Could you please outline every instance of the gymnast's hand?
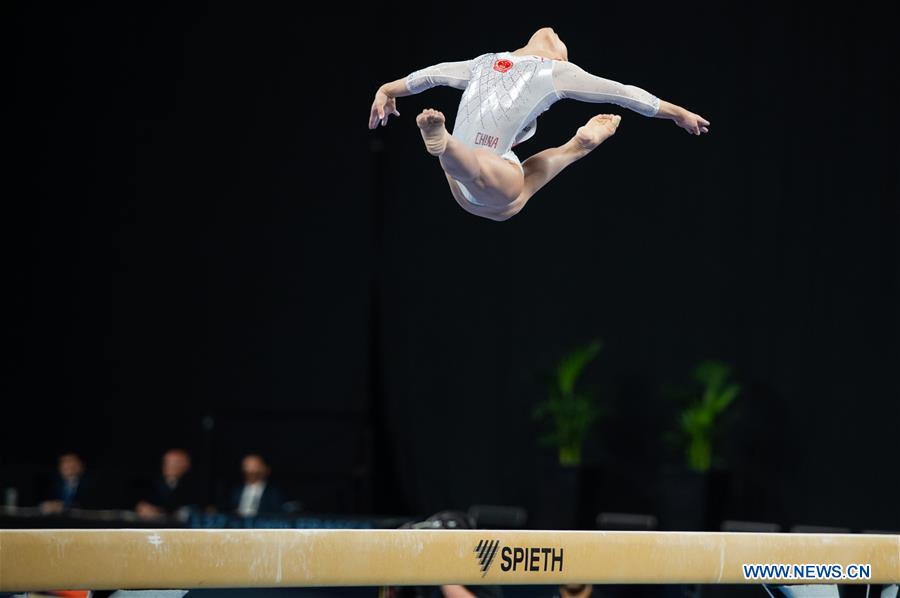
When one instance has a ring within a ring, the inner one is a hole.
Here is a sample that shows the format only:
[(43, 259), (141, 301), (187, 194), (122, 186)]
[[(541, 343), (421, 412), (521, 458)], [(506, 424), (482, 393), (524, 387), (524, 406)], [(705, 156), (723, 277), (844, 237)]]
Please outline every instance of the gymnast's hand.
[(701, 135), (701, 133), (708, 133), (710, 122), (700, 116), (685, 109), (681, 108), (679, 112), (674, 119), (675, 123), (692, 135)]
[(380, 120), (382, 126), (386, 125), (391, 114), (399, 116), (400, 114), (396, 107), (396, 97), (385, 92), (384, 88), (380, 88), (376, 93), (370, 112), (369, 125), (369, 129), (376, 129)]

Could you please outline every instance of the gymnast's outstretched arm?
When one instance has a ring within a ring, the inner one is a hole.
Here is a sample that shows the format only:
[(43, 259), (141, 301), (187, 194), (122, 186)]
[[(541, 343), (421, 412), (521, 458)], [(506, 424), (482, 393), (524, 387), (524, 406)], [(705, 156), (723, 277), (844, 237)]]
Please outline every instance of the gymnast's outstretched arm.
[(575, 64), (565, 61), (554, 62), (553, 73), (553, 81), (560, 98), (568, 98), (587, 102), (616, 104), (648, 117), (665, 118), (673, 121), (680, 127), (692, 134), (708, 133), (709, 121), (681, 107), (662, 100), (644, 89), (631, 85), (627, 85), (591, 74)]
[(471, 76), (471, 70), (475, 59), (462, 61), (444, 62), (417, 70), (400, 79), (382, 85), (376, 93), (370, 113), (369, 124), (370, 129), (376, 128), (379, 122), (385, 127), (391, 114), (399, 116), (396, 106), (396, 98), (416, 94), (439, 85), (449, 86), (458, 89), (465, 89)]

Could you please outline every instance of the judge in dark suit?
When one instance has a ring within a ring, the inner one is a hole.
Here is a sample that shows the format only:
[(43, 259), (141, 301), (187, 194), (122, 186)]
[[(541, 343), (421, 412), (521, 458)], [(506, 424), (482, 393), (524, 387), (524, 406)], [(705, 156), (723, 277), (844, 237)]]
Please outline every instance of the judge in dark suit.
[(182, 449), (171, 449), (164, 454), (160, 476), (154, 478), (150, 494), (136, 504), (135, 510), (140, 517), (147, 518), (152, 518), (164, 516), (172, 516), (184, 518), (186, 508), (199, 507), (202, 503), (202, 492), (200, 487), (191, 471), (191, 459), (188, 453)]
[(251, 517), (284, 513), (284, 497), (277, 487), (270, 483), (269, 478), (271, 470), (263, 457), (257, 454), (248, 454), (243, 458), (242, 463), (243, 484), (234, 488), (230, 496), (229, 511), (243, 517)]
[(46, 498), (40, 505), (41, 511), (47, 514), (58, 513), (70, 509), (79, 509), (96, 508), (98, 496), (95, 480), (86, 470), (84, 462), (78, 454), (71, 452), (60, 455), (58, 462), (58, 472), (53, 481), (49, 493)]

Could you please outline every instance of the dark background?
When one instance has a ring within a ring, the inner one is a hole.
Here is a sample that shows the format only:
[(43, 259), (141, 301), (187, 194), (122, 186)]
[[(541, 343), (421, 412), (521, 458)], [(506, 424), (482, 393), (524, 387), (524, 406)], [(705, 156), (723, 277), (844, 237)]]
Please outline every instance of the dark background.
[[(6, 185), (8, 340), (14, 354), (3, 399), (2, 462), (6, 476), (27, 487), (28, 472), (50, 470), (60, 449), (79, 449), (93, 466), (135, 477), (155, 471), (161, 451), (175, 444), (189, 448), (209, 483), (233, 470), (248, 449), (266, 452), (280, 481), (315, 510), (420, 514), (477, 503), (532, 505), (540, 490), (538, 432), (529, 412), (546, 394), (542, 376), (567, 350), (599, 337), (604, 351), (584, 375), (610, 411), (587, 443), (586, 464), (598, 472), (597, 510), (653, 511), (659, 472), (672, 458), (661, 438), (675, 418), (661, 388), (686, 381), (695, 363), (710, 357), (731, 363), (744, 389), (719, 450), (735, 481), (724, 511), (728, 517), (897, 530), (900, 305), (897, 44), (891, 20), (858, 7), (838, 13), (794, 7), (617, 4), (533, 10), (519, 4), (307, 5), (287, 2), (246, 5), (4, 5), (9, 53), (5, 143), (14, 155)], [(672, 125), (611, 106), (561, 102), (541, 118), (537, 136), (516, 149), (521, 158), (566, 140), (594, 113), (615, 111), (624, 117), (617, 136), (555, 180), (510, 221), (498, 223), (467, 214), (453, 201), (437, 161), (425, 153), (413, 117), (426, 106), (442, 109), (452, 124), (460, 92), (445, 87), (399, 100), (400, 117), (373, 133), (365, 125), (375, 88), (425, 65), (523, 46), (535, 28), (550, 25), (567, 42), (570, 60), (596, 74), (642, 87), (711, 120), (711, 134), (694, 139)]]

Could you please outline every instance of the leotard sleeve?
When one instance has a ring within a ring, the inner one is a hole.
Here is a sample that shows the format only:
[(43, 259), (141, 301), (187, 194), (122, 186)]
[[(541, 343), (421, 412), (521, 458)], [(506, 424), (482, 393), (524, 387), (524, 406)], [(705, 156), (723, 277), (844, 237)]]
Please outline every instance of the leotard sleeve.
[(475, 59), (463, 61), (444, 62), (414, 71), (407, 76), (405, 80), (408, 91), (412, 94), (416, 94), (436, 86), (442, 85), (465, 90), (471, 77), (471, 72)]
[(593, 75), (573, 63), (564, 61), (554, 62), (553, 73), (553, 81), (560, 99), (573, 99), (586, 102), (597, 103), (612, 103), (634, 111), (648, 117), (654, 117), (659, 109), (659, 98), (641, 88), (631, 85), (626, 85), (618, 82)]

